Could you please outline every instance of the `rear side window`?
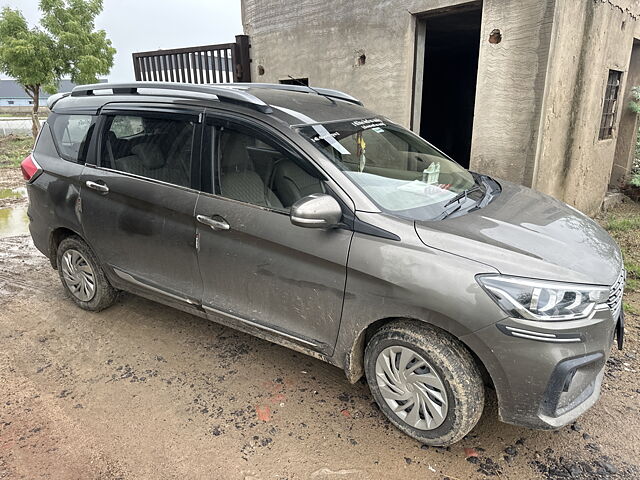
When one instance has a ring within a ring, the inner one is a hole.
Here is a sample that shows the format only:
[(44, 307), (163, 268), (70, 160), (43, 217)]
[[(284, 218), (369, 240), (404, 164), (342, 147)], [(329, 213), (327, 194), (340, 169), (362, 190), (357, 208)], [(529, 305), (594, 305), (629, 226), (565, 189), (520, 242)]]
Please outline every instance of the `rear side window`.
[(191, 187), (191, 169), (193, 145), (196, 128), (195, 122), (183, 118), (173, 117), (164, 118), (156, 116), (108, 115), (106, 119), (101, 145), (101, 166), (122, 172), (185, 187)]
[(60, 157), (71, 162), (81, 163), (85, 161), (86, 147), (88, 146), (93, 124), (94, 117), (90, 115), (76, 114), (52, 114), (47, 121), (51, 131), (55, 146)]

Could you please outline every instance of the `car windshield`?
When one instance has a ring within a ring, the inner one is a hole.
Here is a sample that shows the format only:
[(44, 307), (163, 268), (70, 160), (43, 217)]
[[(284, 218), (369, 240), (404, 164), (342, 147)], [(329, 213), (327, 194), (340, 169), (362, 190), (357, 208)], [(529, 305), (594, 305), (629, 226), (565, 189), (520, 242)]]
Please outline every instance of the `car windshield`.
[(444, 212), (457, 206), (456, 196), (462, 204), (466, 198), (464, 191), (477, 190), (474, 177), (471, 173), (444, 155), (424, 140), (403, 128), (378, 118), (330, 122), (299, 127), (298, 131), (335, 164), (366, 194), (384, 211), (416, 220), (440, 219)]

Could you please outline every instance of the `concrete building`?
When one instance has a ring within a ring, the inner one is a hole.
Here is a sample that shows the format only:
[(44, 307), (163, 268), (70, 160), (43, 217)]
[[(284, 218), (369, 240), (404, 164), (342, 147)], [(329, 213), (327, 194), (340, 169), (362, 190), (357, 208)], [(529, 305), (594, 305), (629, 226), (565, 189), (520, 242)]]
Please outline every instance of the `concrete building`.
[(254, 82), (286, 82), (291, 76), (314, 85), (341, 89), (361, 99), (365, 105), (416, 131), (473, 170), (529, 186), (555, 196), (590, 214), (596, 213), (609, 186), (617, 184), (630, 168), (637, 131), (636, 116), (626, 108), (631, 87), (640, 83), (640, 3), (636, 0), (386, 0), (376, 1), (242, 0), (243, 26), (251, 44), (251, 77)]
[[(0, 79), (0, 107), (29, 107), (33, 105), (33, 101), (21, 86), (14, 79)], [(63, 78), (59, 83), (58, 90), (61, 92), (71, 91), (76, 85), (69, 80)], [(41, 91), (39, 99), (39, 106), (46, 106), (47, 99), (51, 95), (43, 91)], [(106, 79), (100, 79), (99, 82), (106, 82)]]

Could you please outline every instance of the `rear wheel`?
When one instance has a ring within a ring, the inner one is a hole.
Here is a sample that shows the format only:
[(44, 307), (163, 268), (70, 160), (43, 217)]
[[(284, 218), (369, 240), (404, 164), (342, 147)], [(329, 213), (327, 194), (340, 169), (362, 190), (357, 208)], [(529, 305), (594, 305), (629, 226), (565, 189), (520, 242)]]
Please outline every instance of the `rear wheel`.
[(57, 250), (57, 263), (59, 275), (63, 285), (68, 295), (77, 305), (86, 310), (93, 311), (100, 311), (112, 305), (117, 297), (117, 290), (113, 288), (107, 279), (95, 256), (87, 244), (75, 235), (62, 240)]
[(407, 321), (399, 321), (388, 325), (376, 332), (367, 345), (365, 353), (365, 372), (372, 394), (383, 412), (395, 426), (408, 435), (428, 445), (446, 446), (461, 440), (478, 422), (484, 408), (484, 388), (481, 374), (472, 356), (460, 342), (446, 333), (426, 325)]

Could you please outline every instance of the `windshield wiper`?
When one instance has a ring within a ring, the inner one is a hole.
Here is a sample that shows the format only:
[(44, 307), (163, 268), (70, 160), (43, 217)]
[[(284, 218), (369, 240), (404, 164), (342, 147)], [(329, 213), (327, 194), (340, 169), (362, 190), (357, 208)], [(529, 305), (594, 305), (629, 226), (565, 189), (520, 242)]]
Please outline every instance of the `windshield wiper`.
[(440, 215), (433, 220), (442, 220), (448, 217), (454, 213), (460, 210), (462, 206), (461, 205), (457, 205), (457, 206), (449, 211), (445, 211)]
[(474, 186), (459, 193), (446, 203), (443, 207), (444, 208), (445, 208), (454, 203), (463, 199), (463, 198), (466, 199), (468, 195), (469, 194), (473, 192), (477, 191), (481, 189), (481, 185), (475, 184)]

